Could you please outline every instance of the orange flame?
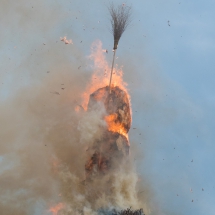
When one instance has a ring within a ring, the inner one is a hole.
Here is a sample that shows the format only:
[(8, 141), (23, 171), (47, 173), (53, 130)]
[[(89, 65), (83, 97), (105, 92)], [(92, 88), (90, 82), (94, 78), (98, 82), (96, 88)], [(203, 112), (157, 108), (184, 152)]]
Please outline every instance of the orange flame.
[(126, 137), (128, 140), (128, 136), (127, 132), (124, 127), (123, 124), (117, 121), (117, 114), (112, 114), (107, 116), (106, 115), (105, 120), (107, 124), (109, 132), (110, 131), (119, 133)]
[(65, 205), (62, 203), (58, 203), (58, 204), (54, 206), (49, 209), (49, 212), (52, 212), (52, 215), (57, 215), (60, 210), (64, 208)]
[[(92, 76), (90, 84), (87, 86), (86, 91), (82, 94), (83, 99), (82, 106), (85, 110), (87, 110), (87, 106), (89, 99), (89, 95), (93, 93), (96, 90), (102, 87), (107, 86), (109, 85), (110, 73), (111, 69), (109, 64), (107, 62), (105, 56), (106, 53), (103, 50), (101, 41), (97, 41), (92, 44), (91, 49), (91, 54), (88, 59), (95, 61), (94, 62), (93, 68), (94, 72)], [(118, 68), (117, 64), (113, 71), (112, 86), (118, 86), (128, 94), (129, 101), (130, 101), (130, 97), (128, 93), (126, 88), (127, 84), (123, 80), (123, 74), (122, 67)]]

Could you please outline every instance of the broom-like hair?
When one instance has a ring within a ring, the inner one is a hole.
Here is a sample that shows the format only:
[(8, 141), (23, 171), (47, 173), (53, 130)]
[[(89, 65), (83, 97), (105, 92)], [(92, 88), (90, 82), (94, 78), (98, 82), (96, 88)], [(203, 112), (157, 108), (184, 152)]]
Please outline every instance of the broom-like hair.
[(130, 23), (131, 21), (131, 8), (127, 6), (123, 5), (120, 5), (117, 7), (116, 8), (112, 2), (108, 8), (111, 16), (111, 20), (112, 31), (114, 38), (114, 45), (113, 49), (116, 50), (118, 45), (118, 43), (123, 33), (126, 29)]

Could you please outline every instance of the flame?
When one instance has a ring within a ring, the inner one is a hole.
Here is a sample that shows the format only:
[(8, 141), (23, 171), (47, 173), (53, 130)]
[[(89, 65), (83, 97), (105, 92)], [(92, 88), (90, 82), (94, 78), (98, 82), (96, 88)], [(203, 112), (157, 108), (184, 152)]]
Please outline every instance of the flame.
[[(91, 94), (100, 88), (104, 87), (109, 85), (110, 73), (111, 69), (105, 57), (106, 53), (102, 47), (102, 42), (100, 41), (96, 41), (92, 44), (91, 49), (91, 53), (89, 57), (90, 60), (93, 60), (94, 64), (92, 68), (94, 72), (92, 75), (91, 80), (82, 96), (83, 99), (82, 106), (84, 110), (87, 110), (87, 107), (89, 99), (90, 94)], [(117, 132), (123, 135), (128, 139), (128, 135), (123, 124), (118, 121), (117, 120), (117, 114), (112, 114), (110, 115), (105, 117), (105, 120), (107, 124), (108, 128), (108, 130), (113, 132)], [(126, 92), (130, 104), (130, 96), (126, 87), (127, 87), (127, 83), (123, 81), (123, 72), (122, 68), (124, 67), (118, 67), (117, 64), (113, 70), (112, 84), (111, 87), (113, 87), (117, 86)], [(96, 96), (101, 97), (103, 96), (102, 92)], [(77, 108), (76, 106), (76, 111), (78, 112)]]
[(52, 215), (57, 215), (60, 210), (64, 208), (65, 205), (62, 203), (58, 203), (58, 204), (54, 206), (49, 209), (49, 212), (52, 212)]
[[(94, 64), (92, 68), (94, 71), (91, 80), (82, 96), (83, 99), (82, 106), (85, 110), (87, 110), (87, 106), (89, 99), (89, 95), (93, 93), (96, 90), (102, 87), (107, 86), (109, 85), (110, 73), (111, 69), (110, 66), (106, 60), (105, 55), (107, 54), (103, 51), (102, 46), (102, 42), (100, 41), (96, 41), (92, 44), (91, 49), (91, 54), (89, 57), (89, 59), (94, 61)], [(117, 87), (119, 87), (127, 93), (130, 102), (130, 97), (126, 88), (127, 84), (123, 80), (123, 72), (122, 67), (118, 68), (117, 64), (113, 71), (112, 83), (111, 87), (119, 86)]]
[(110, 114), (112, 115), (105, 116), (105, 120), (107, 124), (108, 128), (109, 131), (116, 132), (121, 134), (127, 138), (128, 140), (128, 136), (127, 132), (124, 127), (123, 124), (118, 121), (117, 120), (117, 114)]

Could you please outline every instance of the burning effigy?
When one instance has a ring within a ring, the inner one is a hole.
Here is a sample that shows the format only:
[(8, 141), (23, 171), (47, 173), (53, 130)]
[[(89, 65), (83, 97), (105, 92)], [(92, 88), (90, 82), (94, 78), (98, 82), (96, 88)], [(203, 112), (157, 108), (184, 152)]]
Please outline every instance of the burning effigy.
[[(94, 142), (87, 151), (89, 150), (91, 154), (85, 165), (86, 179), (86, 184), (96, 179), (94, 177), (101, 177), (98, 179), (103, 180), (102, 176), (108, 174), (115, 169), (115, 170), (125, 161), (129, 154), (130, 145), (128, 137), (128, 133), (131, 126), (131, 112), (130, 103), (127, 92), (116, 85), (112, 84), (112, 79), (116, 50), (118, 46), (119, 39), (129, 24), (130, 12), (130, 8), (125, 8), (124, 5), (117, 8), (115, 8), (112, 4), (109, 9), (112, 18), (111, 22), (113, 35), (114, 37), (113, 58), (109, 86), (102, 87), (94, 91), (90, 96), (86, 111), (92, 111), (95, 107), (97, 108), (99, 104), (105, 110), (101, 118), (106, 122), (107, 126), (103, 128), (101, 137)], [(129, 209), (121, 210), (113, 209), (110, 211), (104, 209), (104, 213), (100, 213), (98, 214), (123, 215), (143, 215), (143, 209), (133, 210)], [(111, 180), (107, 180), (106, 186), (110, 186)], [(101, 191), (100, 194), (95, 196), (102, 196)], [(108, 189), (107, 187), (103, 192)]]
[[(130, 146), (128, 133), (131, 126), (132, 118), (130, 101), (130, 97), (126, 87), (126, 83), (122, 79), (123, 74), (122, 69), (114, 68), (114, 64), (115, 56), (119, 41), (122, 35), (129, 23), (130, 9), (124, 5), (115, 8), (111, 3), (109, 10), (112, 19), (111, 22), (114, 39), (113, 56), (112, 67), (110, 68), (104, 57), (101, 42), (94, 43), (92, 47), (92, 53), (90, 57), (94, 60), (95, 68), (91, 82), (83, 95), (84, 100), (82, 104), (76, 106), (77, 112), (82, 111), (83, 115), (78, 125), (78, 129), (81, 135), (80, 142), (85, 145), (85, 164), (84, 168), (85, 174), (84, 180), (80, 181), (77, 177), (72, 177), (71, 183), (77, 184), (77, 190), (69, 192), (65, 191), (66, 195), (67, 204), (63, 205), (57, 205), (52, 209), (57, 212), (72, 211), (81, 215), (144, 215), (143, 210), (138, 208), (142, 206), (138, 198), (136, 187), (138, 176), (129, 165), (129, 156)], [(110, 79), (107, 76), (107, 71), (111, 70)], [(72, 209), (68, 208), (68, 205), (73, 205)], [(69, 176), (66, 172), (67, 177), (69, 181)], [(103, 75), (100, 71), (105, 71)], [(72, 192), (76, 193), (75, 197)]]

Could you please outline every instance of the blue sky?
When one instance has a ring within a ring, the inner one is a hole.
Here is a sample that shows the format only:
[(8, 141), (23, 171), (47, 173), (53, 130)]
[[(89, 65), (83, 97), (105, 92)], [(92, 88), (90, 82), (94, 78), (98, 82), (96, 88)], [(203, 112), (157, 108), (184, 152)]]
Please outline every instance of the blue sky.
[[(215, 172), (214, 168), (215, 158), (214, 132), (215, 122), (214, 108), (215, 104), (215, 72), (215, 29), (214, 25), (215, 15), (215, 1), (209, 0), (186, 1), (182, 0), (133, 0), (121, 2), (117, 0), (116, 3), (125, 3), (132, 6), (132, 24), (121, 38), (117, 52), (117, 64), (124, 65), (125, 79), (130, 89), (133, 113), (133, 124), (130, 133), (130, 141), (134, 148), (141, 150), (137, 163), (138, 169), (144, 179), (150, 181), (150, 187), (153, 191), (153, 200), (163, 214), (180, 215), (187, 214), (200, 215), (204, 214), (215, 215), (214, 201), (215, 197)], [(0, 62), (0, 102), (4, 102), (16, 95), (16, 91), (33, 83), (38, 83), (45, 78), (50, 67), (52, 55), (58, 59), (59, 67), (63, 67), (64, 57), (69, 58), (72, 67), (73, 62), (82, 65), (86, 56), (90, 53), (90, 47), (93, 41), (98, 39), (102, 41), (104, 48), (111, 50), (113, 45), (113, 38), (109, 31), (109, 16), (106, 6), (109, 2), (96, 0), (88, 1), (69, 1), (65, 0), (57, 1), (25, 1), (15, 2), (2, 0), (0, 9), (1, 15), (0, 30)], [(59, 38), (65, 35), (73, 40), (74, 45), (64, 46), (59, 42)], [(108, 62), (112, 59), (110, 50), (107, 56)], [(75, 49), (77, 54), (71, 56)], [(57, 48), (53, 48), (56, 44)]]

